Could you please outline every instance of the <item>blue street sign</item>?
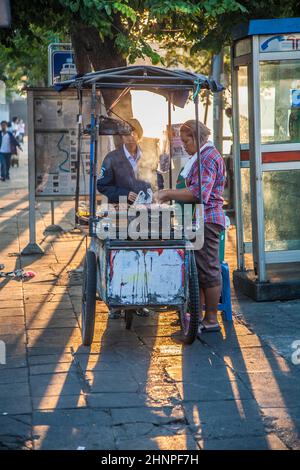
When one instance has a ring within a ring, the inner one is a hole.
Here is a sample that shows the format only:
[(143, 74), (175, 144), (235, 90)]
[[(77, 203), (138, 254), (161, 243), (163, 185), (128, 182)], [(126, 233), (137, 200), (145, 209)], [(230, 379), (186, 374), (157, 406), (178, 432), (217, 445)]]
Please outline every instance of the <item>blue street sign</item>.
[(293, 89), (292, 91), (291, 89), (292, 97), (292, 108), (300, 108), (300, 89)]
[(63, 50), (65, 51), (52, 51), (51, 61), (52, 63), (52, 83), (58, 82), (62, 81), (67, 80), (77, 74), (76, 67), (74, 61), (74, 54), (71, 50), (69, 51)]

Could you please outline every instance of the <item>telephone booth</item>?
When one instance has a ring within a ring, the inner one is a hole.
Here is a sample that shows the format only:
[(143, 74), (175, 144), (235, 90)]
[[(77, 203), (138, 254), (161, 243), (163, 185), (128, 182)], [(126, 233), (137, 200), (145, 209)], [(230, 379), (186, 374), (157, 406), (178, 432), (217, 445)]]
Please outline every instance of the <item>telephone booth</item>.
[(300, 298), (300, 18), (289, 18), (285, 19), (252, 20), (235, 31), (232, 49), (232, 82), (235, 182), (235, 200), (237, 235), (237, 254), (238, 268), (233, 275), (234, 284), (241, 291), (258, 301)]

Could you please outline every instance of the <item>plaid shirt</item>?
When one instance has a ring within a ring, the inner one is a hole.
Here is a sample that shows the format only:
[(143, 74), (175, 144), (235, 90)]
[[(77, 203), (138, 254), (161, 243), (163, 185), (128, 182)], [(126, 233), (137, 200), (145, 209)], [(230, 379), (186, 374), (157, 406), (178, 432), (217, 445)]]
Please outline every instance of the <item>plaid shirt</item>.
[[(201, 166), (202, 188), (202, 195), (204, 207), (204, 223), (214, 223), (225, 227), (225, 215), (223, 209), (223, 200), (222, 195), (224, 190), (226, 175), (225, 165), (223, 159), (217, 149), (212, 144), (201, 151)], [(198, 164), (196, 160), (192, 167), (190, 172), (186, 179), (186, 183), (188, 188), (198, 200), (199, 193), (198, 174)]]

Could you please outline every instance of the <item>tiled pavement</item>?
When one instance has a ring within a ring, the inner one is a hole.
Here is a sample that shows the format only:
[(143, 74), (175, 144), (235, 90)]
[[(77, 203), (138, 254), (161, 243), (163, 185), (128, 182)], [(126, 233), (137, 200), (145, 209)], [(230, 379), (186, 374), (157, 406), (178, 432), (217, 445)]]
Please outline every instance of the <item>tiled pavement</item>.
[[(75, 449), (79, 446), (94, 449), (300, 449), (300, 366), (291, 364), (292, 342), (300, 338), (300, 301), (258, 304), (233, 292), (234, 321), (232, 325), (224, 322), (221, 334), (204, 335), (191, 346), (182, 346), (178, 329), (170, 324), (176, 318), (174, 313), (153, 314), (148, 318), (134, 318), (133, 331), (127, 331), (122, 320), (108, 321), (106, 305), (98, 301), (95, 340), (91, 348), (82, 347), (80, 336), (80, 308), (81, 274), (73, 271), (80, 268), (86, 245), (82, 236), (71, 231), (73, 226), (72, 203), (59, 203), (55, 215), (66, 232), (59, 236), (44, 236), (44, 229), (50, 222), (49, 204), (43, 202), (37, 206), (37, 239), (45, 251), (45, 256), (21, 256), (20, 252), (28, 242), (28, 215), (26, 163), (24, 158), (19, 169), (12, 169), (12, 180), (0, 185), (0, 261), (9, 270), (19, 267), (35, 270), (36, 278), (26, 282), (0, 280), (0, 337), (7, 345), (7, 365), (0, 365), (0, 449)], [(227, 245), (227, 259), (233, 268), (235, 263), (234, 246), (234, 232), (232, 228)]]

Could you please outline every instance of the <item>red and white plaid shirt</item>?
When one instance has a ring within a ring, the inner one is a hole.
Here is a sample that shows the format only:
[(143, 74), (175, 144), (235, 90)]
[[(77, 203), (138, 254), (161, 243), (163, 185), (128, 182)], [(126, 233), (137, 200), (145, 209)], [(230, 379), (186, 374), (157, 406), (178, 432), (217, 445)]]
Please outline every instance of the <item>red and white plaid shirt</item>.
[[(223, 198), (222, 196), (224, 189), (226, 177), (226, 170), (223, 158), (213, 144), (212, 144), (205, 147), (201, 152), (201, 160), (202, 196), (204, 207), (204, 223), (214, 223), (225, 227), (225, 215), (223, 209)], [(194, 195), (197, 199), (199, 196), (198, 168), (197, 159), (193, 165), (186, 179), (186, 183), (188, 188)]]

